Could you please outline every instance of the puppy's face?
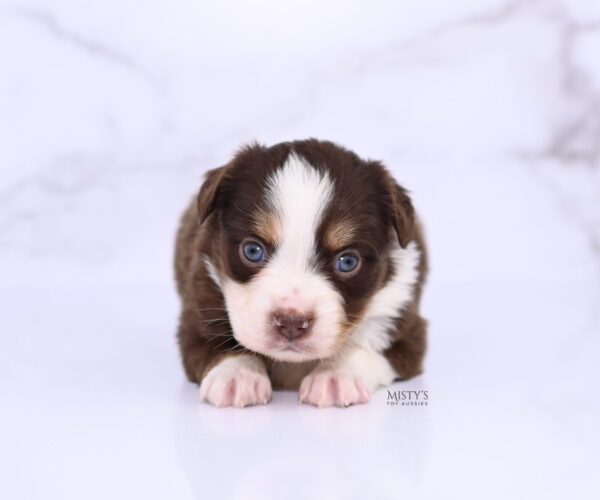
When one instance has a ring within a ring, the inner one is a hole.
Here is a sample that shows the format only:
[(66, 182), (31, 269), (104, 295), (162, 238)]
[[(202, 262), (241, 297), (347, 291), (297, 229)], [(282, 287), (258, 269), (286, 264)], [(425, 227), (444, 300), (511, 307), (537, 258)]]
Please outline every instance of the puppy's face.
[(300, 143), (287, 143), (272, 148), (250, 147), (239, 153), (230, 164), (210, 172), (198, 198), (199, 213), (202, 220), (210, 216), (203, 257), (207, 270), (223, 294), (234, 337), (245, 347), (279, 360), (300, 361), (330, 357), (337, 351), (360, 321), (371, 299), (395, 271), (389, 257), (392, 249), (411, 240), (413, 210), (403, 190), (398, 188), (380, 164), (361, 160), (353, 154), (332, 144), (306, 140)]

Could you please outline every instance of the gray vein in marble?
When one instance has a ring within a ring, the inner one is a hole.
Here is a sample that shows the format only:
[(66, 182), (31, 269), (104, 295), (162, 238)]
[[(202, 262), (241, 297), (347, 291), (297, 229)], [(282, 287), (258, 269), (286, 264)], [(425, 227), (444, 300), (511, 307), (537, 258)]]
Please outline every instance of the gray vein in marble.
[(506, 20), (518, 12), (522, 6), (538, 4), (546, 8), (546, 12), (541, 13), (544, 20), (556, 26), (559, 39), (559, 49), (557, 60), (560, 76), (560, 84), (567, 100), (574, 109), (571, 117), (565, 117), (562, 124), (552, 133), (547, 146), (540, 151), (534, 152), (522, 152), (517, 155), (528, 161), (537, 160), (554, 160), (568, 164), (597, 166), (600, 161), (600, 89), (595, 87), (585, 68), (576, 63), (574, 54), (582, 37), (600, 32), (600, 20), (591, 20), (583, 23), (573, 20), (563, 3), (555, 2), (541, 2), (533, 0), (521, 2), (510, 2), (501, 6), (493, 13), (474, 15), (457, 22), (440, 27), (431, 34), (436, 36), (446, 32), (452, 25), (457, 26), (481, 23), (498, 23)]
[(539, 3), (539, 0), (516, 0), (503, 3), (491, 9), (469, 16), (467, 16), (453, 23), (457, 25), (482, 25), (499, 24), (511, 18), (527, 5)]
[(95, 57), (99, 57), (124, 68), (143, 80), (157, 93), (162, 94), (163, 88), (158, 78), (142, 66), (130, 56), (105, 44), (84, 36), (73, 30), (66, 28), (55, 16), (50, 13), (34, 9), (18, 7), (13, 7), (7, 11), (25, 20), (33, 22), (42, 27), (48, 32), (59, 40), (78, 48)]
[(553, 158), (566, 163), (574, 163), (592, 166), (597, 166), (600, 159), (600, 90), (594, 87), (591, 79), (584, 68), (577, 64), (574, 59), (574, 53), (582, 36), (600, 32), (600, 20), (596, 20), (585, 23), (576, 23), (564, 9), (555, 12), (551, 19), (560, 27), (560, 40), (559, 65), (562, 76), (562, 88), (568, 99), (576, 105), (577, 109), (576, 116), (570, 119), (554, 133), (547, 148), (541, 152), (540, 157), (545, 158)]
[[(353, 76), (379, 70), (396, 70), (408, 51), (424, 44), (432, 43), (438, 39), (451, 34), (467, 26), (487, 26), (506, 22), (514, 17), (526, 7), (540, 2), (542, 0), (510, 0), (499, 4), (491, 9), (487, 9), (472, 15), (441, 23), (423, 32), (393, 43), (386, 47), (368, 51), (361, 54), (354, 54), (351, 62), (344, 64), (336, 64), (334, 68), (328, 71), (315, 72), (315, 76), (305, 89), (305, 105), (297, 107), (297, 110), (290, 119), (299, 120), (313, 112), (316, 107), (321, 88), (325, 81), (346, 80), (349, 76)], [(417, 64), (422, 67), (432, 62), (420, 60)], [(287, 118), (282, 122), (288, 122)]]
[[(347, 80), (349, 76), (353, 76), (379, 70), (397, 69), (399, 65), (399, 59), (406, 55), (406, 51), (423, 44), (430, 43), (459, 29), (471, 25), (486, 25), (503, 23), (512, 18), (528, 5), (537, 3), (541, 0), (511, 0), (502, 3), (491, 9), (487, 9), (473, 15), (442, 23), (424, 32), (390, 44), (386, 47), (355, 54), (350, 62), (338, 63), (329, 70), (315, 71), (314, 76), (305, 88), (303, 106), (297, 106), (295, 111), (282, 119), (280, 124), (285, 124), (295, 121), (299, 121), (314, 112), (325, 81)], [(428, 62), (419, 61), (418, 65), (423, 66)]]
[(384, 51), (378, 51), (378, 54), (368, 53), (361, 64), (361, 69), (366, 69), (366, 67), (373, 67), (372, 63), (380, 58), (379, 54), (384, 54), (384, 59), (387, 59), (386, 55), (390, 53), (396, 55), (399, 51), (414, 47), (423, 43), (431, 42), (436, 39), (446, 36), (460, 29), (470, 26), (482, 26), (482, 27), (504, 23), (516, 16), (525, 7), (539, 2), (539, 0), (513, 0), (501, 3), (497, 6), (493, 8), (484, 10), (478, 13), (460, 18), (441, 23), (424, 32), (399, 41), (392, 44)]
[(576, 224), (580, 226), (588, 241), (591, 249), (596, 255), (600, 257), (600, 234), (595, 226), (578, 208), (572, 196), (556, 183), (546, 176), (543, 171), (543, 166), (541, 167), (534, 162), (531, 166), (533, 167), (532, 171), (543, 184), (552, 192), (559, 203), (559, 206), (568, 219), (573, 220)]

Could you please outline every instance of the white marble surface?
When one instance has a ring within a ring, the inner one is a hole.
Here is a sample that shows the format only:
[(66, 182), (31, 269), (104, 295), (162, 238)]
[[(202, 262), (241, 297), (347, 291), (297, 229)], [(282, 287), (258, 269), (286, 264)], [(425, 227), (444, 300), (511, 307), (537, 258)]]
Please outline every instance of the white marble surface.
[[(189, 1), (5, 1), (0, 6), (0, 396), (0, 498), (180, 498), (600, 498), (600, 433), (600, 4), (596, 0), (399, 2), (248, 1), (211, 6)], [(431, 323), (426, 374), (394, 388), (429, 390), (428, 407), (390, 408), (382, 390), (369, 405), (341, 410), (298, 406), (294, 393), (277, 393), (269, 406), (240, 411), (199, 405), (195, 388), (184, 381), (174, 340), (178, 304), (172, 280), (171, 259), (177, 216), (199, 185), (203, 170), (224, 163), (240, 144), (255, 139), (268, 144), (309, 135), (338, 141), (365, 156), (383, 160), (410, 190), (425, 222), (432, 254), (432, 272), (423, 307)]]

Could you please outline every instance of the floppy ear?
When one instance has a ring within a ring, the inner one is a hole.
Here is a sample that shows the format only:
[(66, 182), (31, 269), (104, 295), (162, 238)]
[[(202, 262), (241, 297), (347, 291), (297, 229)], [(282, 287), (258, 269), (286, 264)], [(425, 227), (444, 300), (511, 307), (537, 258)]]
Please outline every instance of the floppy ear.
[(385, 181), (388, 193), (388, 205), (387, 209), (391, 218), (391, 222), (396, 232), (401, 247), (406, 248), (409, 242), (415, 239), (416, 235), (416, 230), (415, 213), (409, 196), (406, 190), (397, 184), (390, 174), (386, 172)]
[(396, 231), (399, 243), (404, 249), (415, 237), (416, 228), (415, 225), (415, 215), (412, 203), (405, 189), (399, 186), (392, 180), (395, 189), (393, 195), (393, 225)]
[(200, 189), (197, 199), (197, 209), (200, 221), (202, 224), (208, 216), (213, 212), (217, 204), (219, 196), (219, 189), (224, 178), (228, 165), (210, 170), (205, 174), (205, 179)]

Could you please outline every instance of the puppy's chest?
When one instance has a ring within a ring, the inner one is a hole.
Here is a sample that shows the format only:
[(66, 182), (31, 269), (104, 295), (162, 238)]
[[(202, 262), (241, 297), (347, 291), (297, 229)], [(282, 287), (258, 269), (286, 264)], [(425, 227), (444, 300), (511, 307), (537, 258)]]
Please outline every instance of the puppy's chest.
[(267, 361), (267, 370), (272, 384), (275, 389), (292, 390), (296, 390), (298, 389), (303, 378), (311, 372), (316, 365), (314, 361), (298, 363), (293, 363), (281, 361)]

